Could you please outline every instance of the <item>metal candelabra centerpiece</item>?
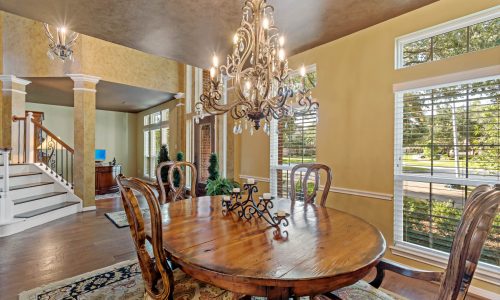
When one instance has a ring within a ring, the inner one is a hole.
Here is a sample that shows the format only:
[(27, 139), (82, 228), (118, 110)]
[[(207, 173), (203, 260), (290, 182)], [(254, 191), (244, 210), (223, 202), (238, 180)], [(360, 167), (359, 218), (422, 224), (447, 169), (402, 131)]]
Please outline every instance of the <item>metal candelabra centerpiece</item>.
[(287, 219), (289, 214), (283, 211), (279, 211), (275, 213), (271, 213), (271, 210), (274, 206), (272, 197), (259, 197), (258, 201), (254, 199), (254, 193), (259, 192), (256, 183), (247, 183), (242, 186), (248, 193), (247, 199), (242, 202), (242, 195), (239, 189), (233, 190), (230, 196), (223, 196), (222, 203), (223, 211), (224, 215), (231, 211), (235, 211), (238, 209), (237, 213), (240, 219), (244, 219), (249, 220), (253, 218), (258, 218), (263, 219), (272, 226), (278, 229), (280, 225), (286, 227), (289, 223)]

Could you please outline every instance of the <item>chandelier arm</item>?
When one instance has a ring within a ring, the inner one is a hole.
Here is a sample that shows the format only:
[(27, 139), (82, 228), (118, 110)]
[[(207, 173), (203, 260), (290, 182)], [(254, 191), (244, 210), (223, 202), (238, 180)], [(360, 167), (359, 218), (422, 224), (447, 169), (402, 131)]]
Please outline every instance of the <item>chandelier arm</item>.
[(74, 33), (71, 39), (69, 40), (71, 41), (66, 44), (67, 47), (72, 47), (75, 43), (77, 39), (79, 36), (79, 34), (78, 33)]
[(56, 42), (54, 38), (54, 37), (51, 32), (48, 24), (47, 23), (43, 23), (45, 24), (43, 25), (45, 30), (45, 32), (47, 36), (52, 44), (56, 44)]

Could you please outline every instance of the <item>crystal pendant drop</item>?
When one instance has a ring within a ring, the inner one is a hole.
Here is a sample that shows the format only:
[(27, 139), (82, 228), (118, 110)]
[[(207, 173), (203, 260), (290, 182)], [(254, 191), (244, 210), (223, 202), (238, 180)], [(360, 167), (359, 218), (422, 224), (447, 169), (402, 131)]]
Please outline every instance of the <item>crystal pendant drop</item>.
[(248, 121), (245, 121), (245, 130), (248, 130)]
[(199, 117), (196, 117), (195, 119), (195, 123), (198, 124), (199, 124), (200, 120), (199, 121)]
[(240, 42), (239, 47), (239, 51), (242, 52), (244, 51), (244, 46), (243, 42)]
[(238, 134), (242, 134), (243, 131), (241, 123), (238, 125)]
[(252, 126), (250, 129), (250, 134), (252, 137), (254, 133), (254, 129)]
[(238, 129), (236, 123), (233, 127), (233, 134), (238, 134)]

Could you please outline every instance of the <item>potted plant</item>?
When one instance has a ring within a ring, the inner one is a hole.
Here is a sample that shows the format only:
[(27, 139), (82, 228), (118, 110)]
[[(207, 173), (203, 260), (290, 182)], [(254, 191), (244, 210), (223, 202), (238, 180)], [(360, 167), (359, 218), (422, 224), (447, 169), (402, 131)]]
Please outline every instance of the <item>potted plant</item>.
[[(157, 162), (159, 164), (158, 165), (163, 162), (167, 162), (170, 161), (168, 150), (168, 148), (166, 144), (163, 144), (160, 149)], [(168, 181), (168, 175), (169, 167), (167, 166), (161, 169), (161, 178), (164, 183), (167, 183)]]
[[(179, 170), (175, 169), (173, 173), (173, 183), (175, 187), (179, 187), (181, 178), (181, 173), (180, 175)], [(178, 152), (176, 156), (176, 161), (184, 161), (184, 153), (182, 152)]]
[(212, 153), (209, 160), (209, 165), (208, 169), (209, 175), (205, 189), (207, 195), (211, 196), (220, 195), (229, 195), (235, 187), (240, 187), (238, 183), (233, 180), (225, 178), (220, 177), (219, 170), (219, 164), (218, 157), (216, 153)]

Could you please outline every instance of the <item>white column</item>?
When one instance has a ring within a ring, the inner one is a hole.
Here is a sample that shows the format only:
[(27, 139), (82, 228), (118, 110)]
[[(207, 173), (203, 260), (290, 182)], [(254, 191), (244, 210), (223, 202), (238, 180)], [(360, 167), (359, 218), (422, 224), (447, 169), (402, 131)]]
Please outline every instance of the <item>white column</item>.
[(2, 154), (3, 172), (0, 172), (1, 175), (3, 176), (0, 197), (0, 224), (7, 223), (12, 220), (12, 201), (8, 198), (9, 190), (9, 158), (10, 148), (0, 148), (0, 154)]
[(3, 106), (1, 119), (2, 137), (2, 146), (12, 148), (11, 162), (23, 162), (25, 141), (22, 138), (24, 134), (24, 124), (21, 122), (12, 123), (12, 116), (25, 117), (25, 109), (26, 87), (31, 82), (17, 77), (13, 75), (0, 75), (0, 79), (3, 83), (2, 94), (2, 104)]
[(33, 113), (31, 112), (30, 111), (26, 117), (26, 121), (25, 125), (26, 129), (26, 142), (25, 140), (26, 146), (26, 157), (27, 163), (35, 163), (35, 151), (34, 147), (35, 143), (35, 133), (33, 121)]

